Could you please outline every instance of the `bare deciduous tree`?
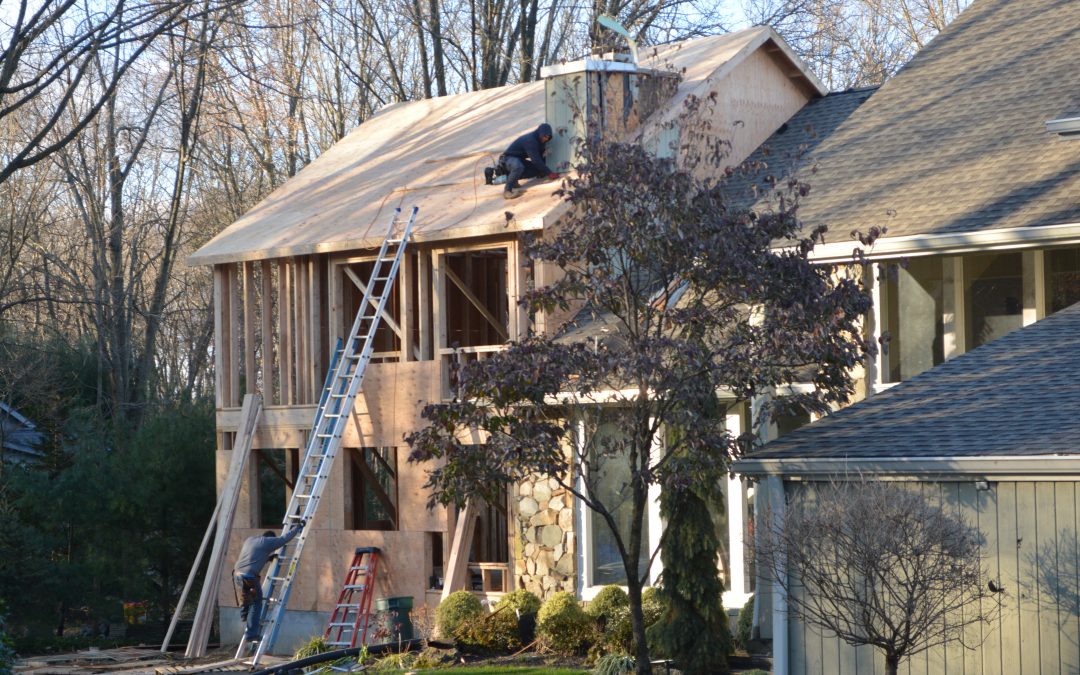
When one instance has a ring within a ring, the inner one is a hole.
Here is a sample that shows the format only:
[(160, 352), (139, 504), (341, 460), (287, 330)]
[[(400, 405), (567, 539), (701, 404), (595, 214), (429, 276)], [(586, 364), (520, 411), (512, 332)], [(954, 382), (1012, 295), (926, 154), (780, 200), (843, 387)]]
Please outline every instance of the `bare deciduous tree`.
[(942, 30), (969, 4), (971, 0), (746, 0), (743, 5), (745, 18), (748, 23), (773, 26), (807, 62), (814, 71), (833, 89), (879, 84), (893, 75), (920, 49)]
[(813, 483), (792, 495), (783, 515), (772, 520), (772, 526), (759, 529), (755, 541), (755, 559), (786, 593), (790, 612), (810, 625), (834, 635), (852, 646), (869, 645), (883, 651), (888, 674), (895, 675), (900, 662), (916, 654), (955, 641), (969, 647), (979, 643), (979, 632), (970, 628), (996, 619), (1001, 603), (988, 586), (990, 581), (983, 568), (980, 532), (911, 486), (862, 478), (848, 482)]
[[(78, 135), (107, 104), (128, 71), (159, 37), (181, 26), (194, 17), (204, 16), (219, 9), (220, 4), (206, 0), (186, 0), (106, 3), (102, 5), (80, 3), (73, 0), (48, 0), (38, 3), (21, 0), (17, 8), (4, 14), (5, 21), (0, 24), (0, 121), (4, 122), (6, 131), (0, 151), (0, 184), (16, 171), (32, 165), (50, 156)], [(102, 52), (120, 55), (113, 67), (104, 71), (98, 67)], [(41, 113), (43, 99), (50, 102), (45, 114), (23, 115), (17, 114), (33, 106)], [(63, 124), (71, 118), (74, 124)]]

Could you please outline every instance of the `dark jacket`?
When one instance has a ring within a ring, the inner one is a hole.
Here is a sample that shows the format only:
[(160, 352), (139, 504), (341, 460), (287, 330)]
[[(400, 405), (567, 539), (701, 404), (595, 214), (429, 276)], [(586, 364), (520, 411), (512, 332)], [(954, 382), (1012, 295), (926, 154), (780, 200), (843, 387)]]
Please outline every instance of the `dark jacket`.
[(531, 162), (541, 175), (553, 173), (544, 162), (544, 152), (547, 144), (540, 140), (542, 136), (552, 136), (552, 127), (546, 123), (542, 123), (535, 131), (522, 135), (513, 141), (503, 154), (506, 156), (515, 157)]
[(245, 540), (234, 568), (234, 575), (252, 577), (260, 576), (272, 553), (286, 544), (301, 531), (302, 526), (296, 526), (286, 534), (278, 537), (269, 536), (254, 536)]

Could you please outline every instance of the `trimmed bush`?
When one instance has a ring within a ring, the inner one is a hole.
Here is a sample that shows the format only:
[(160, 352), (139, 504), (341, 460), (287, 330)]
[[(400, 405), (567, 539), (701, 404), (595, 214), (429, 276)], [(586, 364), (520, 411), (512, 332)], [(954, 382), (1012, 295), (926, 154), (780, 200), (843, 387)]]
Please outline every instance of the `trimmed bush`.
[(530, 615), (535, 617), (541, 608), (541, 601), (535, 594), (527, 590), (519, 589), (507, 594), (502, 597), (496, 605), (495, 609), (499, 610), (505, 607), (511, 612), (524, 616)]
[(752, 637), (752, 629), (754, 606), (754, 596), (751, 596), (744, 605), (739, 613), (736, 626), (736, 632), (734, 639), (736, 646), (745, 651), (749, 651), (749, 648)]
[(537, 616), (537, 633), (544, 647), (560, 653), (572, 654), (581, 652), (592, 637), (593, 620), (584, 612), (574, 595), (566, 591), (553, 594), (543, 604)]
[(458, 591), (451, 594), (439, 604), (436, 613), (437, 628), (440, 635), (447, 638), (452, 638), (461, 624), (468, 618), (484, 615), (484, 610), (479, 598), (468, 591)]
[(608, 585), (603, 588), (588, 605), (586, 612), (596, 620), (601, 629), (609, 625), (621, 614), (623, 610), (629, 607), (629, 599), (627, 593), (618, 585)]
[(536, 616), (541, 606), (541, 601), (536, 595), (529, 591), (520, 589), (504, 595), (496, 605), (496, 611), (502, 610), (515, 614), (518, 619), (518, 636), (522, 645), (531, 644), (535, 638), (536, 628)]
[(482, 653), (505, 652), (520, 649), (522, 644), (519, 638), (518, 619), (512, 609), (506, 608), (491, 614), (467, 617), (460, 624), (453, 635), (458, 647), (465, 651)]

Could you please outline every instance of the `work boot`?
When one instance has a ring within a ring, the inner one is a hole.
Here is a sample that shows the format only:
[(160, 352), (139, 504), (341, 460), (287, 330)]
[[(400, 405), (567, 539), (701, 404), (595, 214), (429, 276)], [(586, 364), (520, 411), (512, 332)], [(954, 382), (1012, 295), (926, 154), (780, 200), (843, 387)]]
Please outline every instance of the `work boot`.
[(494, 182), (494, 177), (495, 169), (492, 167), (484, 167), (485, 185), (492, 185)]
[(519, 197), (523, 194), (523, 190), (519, 189), (506, 189), (503, 193), (504, 199), (508, 200), (515, 199)]

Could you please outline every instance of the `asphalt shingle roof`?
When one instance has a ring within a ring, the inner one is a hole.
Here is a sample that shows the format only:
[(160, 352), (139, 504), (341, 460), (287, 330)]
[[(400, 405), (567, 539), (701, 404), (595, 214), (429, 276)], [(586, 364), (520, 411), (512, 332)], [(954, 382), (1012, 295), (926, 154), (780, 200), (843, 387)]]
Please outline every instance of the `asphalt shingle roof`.
[(749, 455), (750, 460), (831, 458), (868, 459), (937, 457), (985, 457), (1059, 454), (1080, 454), (1080, 303), (1042, 320), (952, 359), (890, 389), (805, 426)]
[[(1045, 121), (1080, 115), (1080, 71), (1076, 48), (1080, 41), (1080, 2), (1070, 0), (977, 0), (865, 103), (831, 129), (822, 124), (816, 139), (804, 132), (804, 121), (796, 118), (766, 143), (774, 159), (799, 139), (785, 136), (794, 132), (810, 142), (809, 154), (797, 175), (811, 185), (811, 194), (802, 202), (801, 217), (809, 225), (829, 224), (828, 241), (848, 240), (851, 230), (887, 225), (889, 237), (1052, 225), (1080, 222), (1080, 143), (1063, 140), (1045, 130)], [(828, 106), (843, 103), (828, 97), (806, 108), (806, 118), (835, 111)]]

